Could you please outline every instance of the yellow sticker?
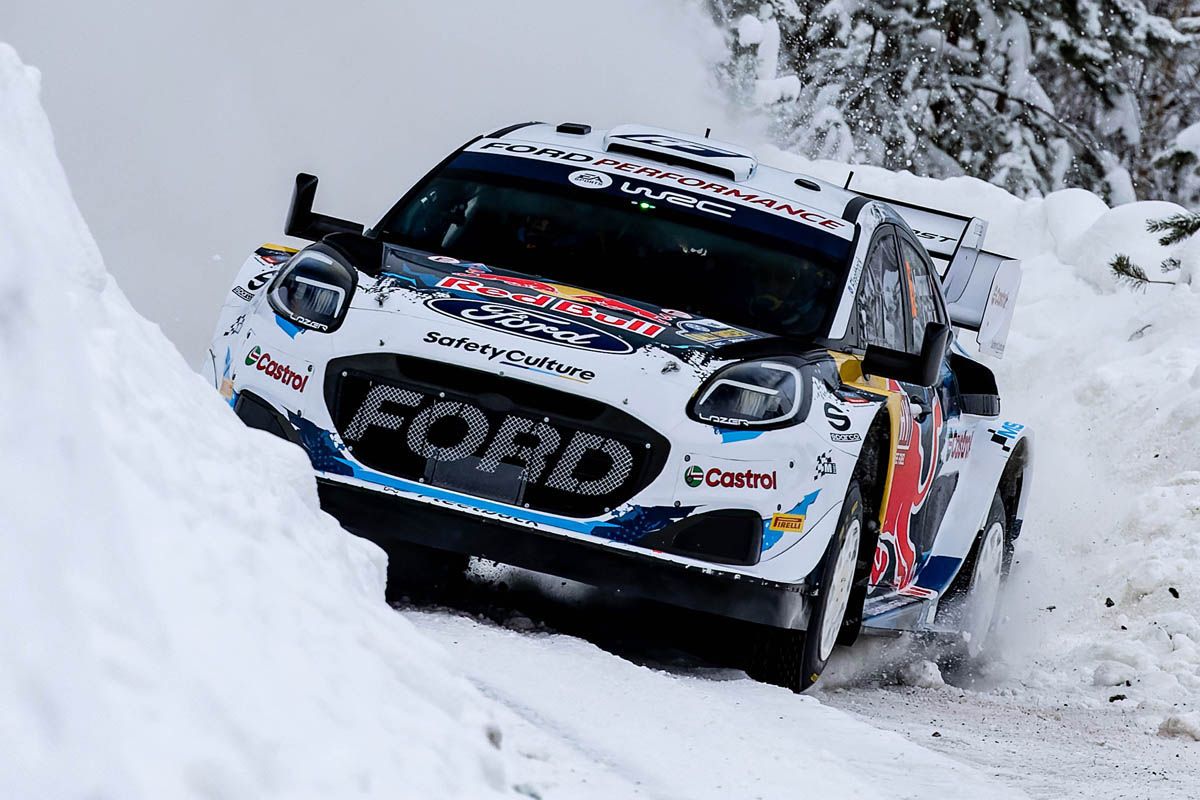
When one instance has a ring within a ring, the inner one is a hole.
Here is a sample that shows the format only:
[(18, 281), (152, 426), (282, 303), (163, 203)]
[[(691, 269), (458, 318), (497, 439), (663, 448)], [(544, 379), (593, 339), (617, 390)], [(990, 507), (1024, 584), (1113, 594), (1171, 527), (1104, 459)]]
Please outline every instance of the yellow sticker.
[(805, 521), (805, 515), (801, 514), (793, 514), (773, 513), (769, 528), (772, 530), (798, 533), (803, 532)]

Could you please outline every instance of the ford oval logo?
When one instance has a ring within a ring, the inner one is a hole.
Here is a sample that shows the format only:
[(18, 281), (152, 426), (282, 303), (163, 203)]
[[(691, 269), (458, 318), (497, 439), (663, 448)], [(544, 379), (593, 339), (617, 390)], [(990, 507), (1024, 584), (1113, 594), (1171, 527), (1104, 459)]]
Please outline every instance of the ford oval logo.
[(426, 305), (441, 314), (483, 327), (498, 330), (529, 339), (578, 349), (617, 354), (633, 353), (633, 347), (623, 339), (583, 323), (570, 321), (516, 306), (491, 301), (453, 298), (436, 298), (426, 301)]

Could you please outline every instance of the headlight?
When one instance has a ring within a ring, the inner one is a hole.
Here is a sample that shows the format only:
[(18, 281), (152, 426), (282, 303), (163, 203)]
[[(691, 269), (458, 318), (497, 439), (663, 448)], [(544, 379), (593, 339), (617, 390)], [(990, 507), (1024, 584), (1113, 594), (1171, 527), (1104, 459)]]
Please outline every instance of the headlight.
[(297, 253), (280, 271), (269, 292), (269, 301), (274, 311), (299, 326), (322, 332), (333, 332), (342, 323), (357, 283), (357, 270), (350, 266), (336, 250), (324, 244), (316, 244)]
[(772, 428), (794, 424), (805, 420), (811, 400), (808, 388), (810, 366), (799, 360), (773, 358), (734, 364), (719, 371), (702, 387), (692, 401), (689, 414), (699, 421), (725, 427)]

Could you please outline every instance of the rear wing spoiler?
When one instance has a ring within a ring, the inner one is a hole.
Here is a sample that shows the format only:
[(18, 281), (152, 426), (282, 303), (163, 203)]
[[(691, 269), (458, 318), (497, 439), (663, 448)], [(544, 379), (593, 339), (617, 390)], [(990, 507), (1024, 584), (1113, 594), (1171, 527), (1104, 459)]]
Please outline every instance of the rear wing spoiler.
[(886, 203), (900, 215), (922, 242), (938, 269), (952, 325), (977, 332), (980, 351), (1000, 359), (1003, 355), (1021, 280), (1020, 260), (982, 249), (989, 224), (981, 218), (964, 216), (923, 207), (906, 202), (850, 189), (848, 178), (846, 188), (862, 197)]

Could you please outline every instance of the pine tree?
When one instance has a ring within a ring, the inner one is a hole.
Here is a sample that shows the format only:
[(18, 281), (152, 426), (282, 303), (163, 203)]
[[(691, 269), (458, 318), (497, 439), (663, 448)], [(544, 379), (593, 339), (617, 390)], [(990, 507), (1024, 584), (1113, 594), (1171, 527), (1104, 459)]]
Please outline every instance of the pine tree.
[[(768, 114), (779, 143), (813, 157), (830, 157), (941, 176), (967, 173), (986, 178), (1024, 196), (1075, 185), (1093, 189), (1118, 202), (1132, 199), (1135, 191), (1165, 190), (1151, 163), (1189, 122), (1200, 121), (1200, 83), (1177, 79), (1194, 73), (1200, 52), (1184, 0), (1101, 0), (905, 0), (848, 4), (832, 0), (710, 0), (717, 18), (731, 29), (754, 32), (756, 23), (779, 37), (758, 37), (778, 49), (767, 59), (753, 57), (760, 44), (737, 35), (727, 77), (742, 88), (738, 97)], [(783, 78), (794, 80), (795, 92), (778, 91)], [(1159, 124), (1152, 133), (1142, 134), (1147, 118)], [(1191, 161), (1200, 161), (1200, 143)], [(1194, 187), (1200, 199), (1200, 174)]]
[(1151, 220), (1147, 225), (1147, 231), (1155, 233), (1165, 233), (1158, 241), (1162, 246), (1168, 246), (1179, 243), (1190, 237), (1200, 230), (1200, 213), (1179, 213), (1160, 220)]
[[(1178, 213), (1166, 218), (1148, 221), (1146, 227), (1149, 232), (1163, 234), (1158, 241), (1161, 246), (1170, 246), (1179, 244), (1200, 231), (1200, 213)], [(1176, 281), (1158, 280), (1150, 279), (1142, 268), (1137, 265), (1125, 254), (1117, 254), (1109, 264), (1111, 270), (1119, 282), (1143, 291), (1149, 284), (1175, 285)], [(1177, 257), (1169, 256), (1160, 263), (1160, 271), (1165, 274), (1178, 270), (1181, 266), (1181, 262)]]
[[(1174, 281), (1158, 280), (1150, 279), (1143, 268), (1133, 263), (1129, 256), (1125, 254), (1117, 254), (1109, 263), (1110, 269), (1119, 282), (1135, 289), (1144, 291), (1149, 284), (1174, 285)], [(1162, 266), (1164, 272), (1178, 267), (1178, 262), (1172, 259), (1164, 262)]]

